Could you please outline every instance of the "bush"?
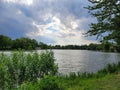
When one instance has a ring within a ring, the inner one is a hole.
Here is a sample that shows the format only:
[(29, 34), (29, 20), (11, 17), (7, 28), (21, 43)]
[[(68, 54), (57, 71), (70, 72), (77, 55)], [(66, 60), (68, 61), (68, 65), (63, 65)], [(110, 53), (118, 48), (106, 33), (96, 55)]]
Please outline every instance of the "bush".
[(62, 86), (61, 86), (59, 81), (57, 80), (59, 79), (51, 75), (49, 75), (45, 76), (45, 77), (41, 79), (36, 81), (37, 82), (26, 82), (20, 85), (22, 86), (18, 87), (18, 89), (16, 90), (64, 90)]
[(40, 90), (62, 90), (64, 89), (60, 86), (59, 85), (55, 78), (51, 76), (46, 76), (45, 78), (41, 80), (39, 84), (40, 88)]
[(42, 52), (41, 54), (40, 54), (36, 52), (30, 54), (29, 52), (28, 54), (22, 51), (15, 51), (17, 52), (13, 52), (9, 55), (3, 54), (5, 53), (0, 53), (0, 86), (2, 90), (5, 87), (11, 88), (12, 87), (16, 87), (16, 88), (21, 84), (24, 82), (29, 81), (37, 81), (38, 78), (42, 78), (46, 75), (53, 74), (51, 75), (55, 75), (57, 72), (58, 68), (56, 64), (53, 62), (55, 61), (53, 52), (51, 51)]

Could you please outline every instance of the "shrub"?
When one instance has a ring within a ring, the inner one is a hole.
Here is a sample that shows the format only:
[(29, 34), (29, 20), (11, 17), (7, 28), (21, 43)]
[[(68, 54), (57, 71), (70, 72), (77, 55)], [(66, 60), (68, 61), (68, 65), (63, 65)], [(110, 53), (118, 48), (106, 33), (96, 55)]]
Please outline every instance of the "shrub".
[(12, 87), (16, 87), (16, 88), (21, 84), (24, 82), (29, 81), (35, 81), (39, 78), (43, 78), (45, 75), (49, 75), (50, 74), (55, 75), (57, 72), (58, 68), (56, 64), (53, 62), (55, 61), (53, 52), (52, 51), (48, 51), (40, 53), (40, 54), (36, 52), (32, 53), (28, 53), (28, 54), (22, 51), (17, 51), (15, 52), (15, 51), (13, 52), (9, 55), (3, 54), (5, 53), (0, 53), (0, 87), (2, 88), (7, 87), (11, 88)]
[(64, 90), (62, 86), (61, 86), (59, 81), (57, 80), (59, 79), (51, 75), (49, 75), (45, 76), (45, 77), (41, 79), (36, 81), (37, 82), (26, 82), (20, 85), (22, 86), (18, 87), (18, 89), (16, 90)]
[(62, 90), (64, 89), (60, 86), (59, 85), (55, 78), (52, 76), (47, 76), (41, 80), (39, 84), (40, 88), (40, 90)]

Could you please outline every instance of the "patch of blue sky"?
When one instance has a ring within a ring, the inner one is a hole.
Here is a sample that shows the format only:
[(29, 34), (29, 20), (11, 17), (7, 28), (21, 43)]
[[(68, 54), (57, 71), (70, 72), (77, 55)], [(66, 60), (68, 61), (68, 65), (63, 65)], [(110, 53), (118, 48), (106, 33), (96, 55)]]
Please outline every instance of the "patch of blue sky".
[(48, 27), (47, 30), (49, 30), (53, 32), (57, 32), (57, 30), (56, 29), (52, 27)]

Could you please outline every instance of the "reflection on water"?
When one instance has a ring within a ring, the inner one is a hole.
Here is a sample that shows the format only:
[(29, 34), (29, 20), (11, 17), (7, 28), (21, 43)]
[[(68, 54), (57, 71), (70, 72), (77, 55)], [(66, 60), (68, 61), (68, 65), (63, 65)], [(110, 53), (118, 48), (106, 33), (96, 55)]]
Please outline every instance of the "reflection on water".
[(120, 54), (116, 53), (112, 53), (98, 52), (93, 51), (81, 50), (53, 50), (55, 55), (56, 60), (56, 64), (57, 62), (59, 67), (59, 72), (65, 74), (72, 72), (95, 72), (105, 67), (107, 64), (112, 63), (118, 63), (116, 62), (120, 61)]

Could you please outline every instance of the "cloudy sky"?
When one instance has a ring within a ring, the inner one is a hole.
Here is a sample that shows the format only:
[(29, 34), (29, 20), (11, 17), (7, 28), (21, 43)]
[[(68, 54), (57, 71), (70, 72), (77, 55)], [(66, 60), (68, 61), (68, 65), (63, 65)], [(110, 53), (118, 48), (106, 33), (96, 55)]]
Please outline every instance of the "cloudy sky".
[(89, 3), (87, 0), (0, 0), (0, 34), (9, 36), (10, 37), (13, 39), (23, 37), (27, 37), (35, 39), (40, 42), (44, 42), (44, 43), (56, 45), (56, 44), (65, 45), (71, 44), (76, 45), (74, 44), (79, 45), (84, 44), (95, 43), (97, 42), (95, 38), (96, 37), (86, 37), (82, 34), (85, 33), (89, 29), (89, 25), (90, 23), (95, 21), (95, 19), (89, 15), (87, 10), (82, 7), (84, 7), (90, 4)]

